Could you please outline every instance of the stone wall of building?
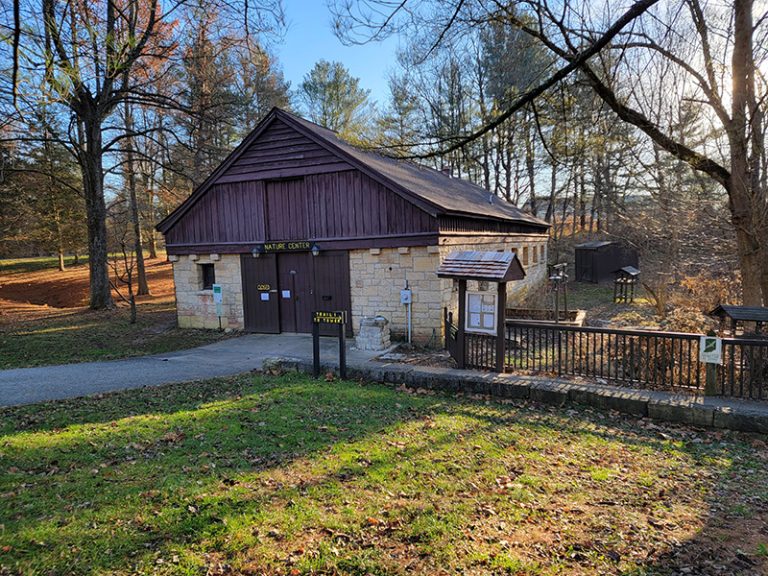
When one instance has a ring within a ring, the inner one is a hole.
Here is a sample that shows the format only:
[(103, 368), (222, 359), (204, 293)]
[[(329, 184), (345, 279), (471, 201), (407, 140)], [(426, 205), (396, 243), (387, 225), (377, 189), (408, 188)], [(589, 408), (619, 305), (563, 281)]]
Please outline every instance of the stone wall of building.
[[(355, 334), (359, 331), (360, 319), (380, 315), (388, 319), (393, 338), (404, 339), (407, 329), (407, 308), (400, 303), (400, 290), (408, 283), (413, 295), (412, 324), (414, 341), (440, 347), (443, 335), (442, 308), (457, 310), (457, 293), (454, 281), (437, 278), (436, 271), (442, 258), (454, 250), (515, 250), (526, 272), (525, 280), (508, 283), (508, 304), (513, 305), (521, 303), (531, 291), (543, 285), (547, 276), (547, 242), (544, 236), (499, 236), (453, 237), (441, 237), (439, 246), (350, 250), (350, 264), (352, 321)], [(201, 264), (214, 263), (216, 283), (221, 284), (223, 292), (223, 307), (222, 327), (239, 330), (244, 328), (244, 319), (240, 255), (210, 255), (168, 256), (173, 265), (179, 327), (192, 328), (219, 328), (212, 290), (202, 290)], [(477, 289), (476, 283), (469, 282), (468, 289)]]
[(358, 333), (360, 318), (381, 315), (389, 320), (393, 338), (403, 338), (407, 330), (407, 309), (400, 302), (400, 290), (404, 288), (407, 280), (412, 291), (412, 322), (414, 338), (421, 342), (429, 342), (435, 328), (435, 340), (439, 337), (439, 327), (441, 323), (441, 302), (442, 282), (435, 273), (439, 260), (439, 248), (435, 246), (351, 250), (349, 254), (351, 286), (351, 307), (354, 331)]
[[(545, 285), (547, 278), (547, 237), (534, 235), (528, 236), (519, 235), (515, 236), (510, 235), (503, 237), (494, 236), (460, 237), (442, 237), (440, 241), (440, 252), (441, 258), (447, 256), (450, 252), (465, 250), (492, 251), (515, 251), (526, 273), (526, 277), (522, 280), (507, 283), (507, 306), (511, 307), (522, 304), (531, 293)], [(446, 281), (441, 298), (441, 308), (446, 307), (450, 310), (457, 310), (457, 288), (452, 281)], [(478, 287), (476, 282), (468, 282), (468, 290), (476, 290)], [(495, 289), (491, 285), (488, 289)]]
[(198, 255), (168, 256), (173, 265), (178, 321), (179, 326), (185, 328), (218, 328), (219, 324), (212, 291), (202, 289), (202, 274), (200, 264), (214, 264), (215, 282), (222, 286), (223, 301), (222, 308), (222, 328), (241, 330), (244, 326), (242, 283), (240, 260), (240, 255)]
[[(444, 306), (454, 311), (458, 303), (454, 281), (439, 279), (436, 274), (441, 258), (455, 250), (514, 250), (519, 256), (526, 272), (525, 280), (508, 283), (508, 304), (513, 305), (521, 303), (531, 291), (543, 285), (547, 276), (547, 238), (543, 236), (485, 236), (441, 237), (439, 246), (381, 249), (350, 250), (350, 270), (353, 325), (356, 334), (362, 317), (381, 315), (388, 319), (393, 337), (403, 339), (407, 330), (407, 308), (400, 303), (400, 291), (408, 280), (413, 295), (412, 316), (413, 337), (416, 342), (438, 346), (442, 345), (443, 329), (442, 315)], [(476, 283), (469, 283), (468, 289), (477, 289)]]

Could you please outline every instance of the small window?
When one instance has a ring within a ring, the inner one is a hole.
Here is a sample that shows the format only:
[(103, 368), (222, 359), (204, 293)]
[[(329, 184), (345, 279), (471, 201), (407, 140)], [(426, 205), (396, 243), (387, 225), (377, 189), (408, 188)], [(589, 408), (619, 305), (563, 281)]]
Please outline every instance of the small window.
[(213, 285), (215, 282), (215, 273), (214, 264), (200, 264), (201, 280), (201, 290), (212, 290)]
[(540, 248), (540, 259), (542, 263), (545, 263), (546, 258), (545, 255), (545, 247), (542, 243), (539, 248)]
[(534, 245), (532, 253), (533, 261), (534, 264), (538, 264), (539, 257), (538, 246)]
[(529, 249), (528, 245), (523, 247), (522, 264), (523, 266), (527, 266), (529, 262)]

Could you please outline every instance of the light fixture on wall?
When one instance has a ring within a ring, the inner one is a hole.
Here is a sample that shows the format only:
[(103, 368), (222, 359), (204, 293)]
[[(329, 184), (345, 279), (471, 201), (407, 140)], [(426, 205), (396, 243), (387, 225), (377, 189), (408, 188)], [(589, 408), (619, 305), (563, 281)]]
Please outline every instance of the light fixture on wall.
[(312, 243), (311, 247), (310, 249), (313, 257), (315, 257), (319, 255), (320, 251), (320, 249), (317, 243)]
[(252, 256), (255, 258), (259, 258), (262, 254), (266, 253), (263, 245), (256, 245), (252, 250)]

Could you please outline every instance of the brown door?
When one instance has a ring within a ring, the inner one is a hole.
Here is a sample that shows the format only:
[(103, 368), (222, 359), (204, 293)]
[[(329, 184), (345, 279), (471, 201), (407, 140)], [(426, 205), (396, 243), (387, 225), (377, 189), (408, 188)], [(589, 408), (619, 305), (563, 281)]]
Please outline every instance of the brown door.
[[(314, 271), (315, 303), (315, 310), (326, 311), (347, 311), (347, 335), (352, 336), (349, 258), (347, 251), (321, 251), (318, 256), (312, 258)], [(325, 335), (337, 335), (337, 328), (331, 325), (322, 325), (321, 333)]]
[(277, 265), (276, 255), (268, 254), (255, 259), (250, 255), (241, 255), (241, 265), (243, 289), (244, 323), (244, 330), (265, 333), (280, 333), (278, 290)]
[(312, 256), (307, 252), (298, 252), (296, 253), (282, 253), (278, 255), (278, 270), (280, 313), (280, 327), (282, 332), (311, 332), (314, 303)]

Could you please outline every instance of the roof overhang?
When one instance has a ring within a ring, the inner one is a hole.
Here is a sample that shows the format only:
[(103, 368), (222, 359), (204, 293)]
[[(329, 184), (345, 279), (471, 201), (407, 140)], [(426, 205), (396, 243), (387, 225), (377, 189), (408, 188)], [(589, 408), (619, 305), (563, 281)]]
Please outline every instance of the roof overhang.
[(438, 277), (443, 278), (498, 282), (505, 282), (524, 279), (525, 272), (514, 252), (483, 251), (457, 251), (451, 253), (443, 259), (437, 271)]

